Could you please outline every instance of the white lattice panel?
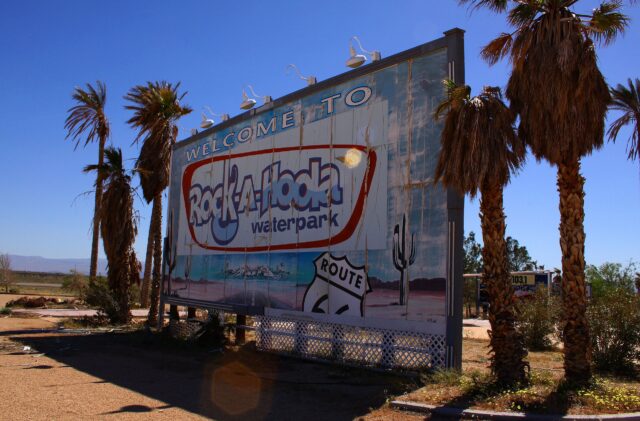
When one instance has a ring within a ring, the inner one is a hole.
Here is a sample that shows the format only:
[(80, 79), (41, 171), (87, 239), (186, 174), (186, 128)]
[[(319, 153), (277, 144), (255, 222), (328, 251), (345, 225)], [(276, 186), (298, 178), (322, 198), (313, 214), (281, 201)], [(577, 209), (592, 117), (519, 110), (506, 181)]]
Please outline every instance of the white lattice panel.
[(198, 332), (202, 327), (202, 323), (198, 321), (194, 321), (188, 320), (189, 321), (171, 319), (169, 323), (169, 331), (172, 337), (177, 339), (188, 340), (193, 338), (194, 334)]
[(444, 335), (352, 326), (334, 323), (298, 320), (268, 316), (257, 316), (256, 321), (256, 347), (263, 351), (292, 354), (307, 358), (329, 360), (344, 363), (383, 368), (394, 368), (415, 369), (444, 367), (446, 360), (446, 348)]

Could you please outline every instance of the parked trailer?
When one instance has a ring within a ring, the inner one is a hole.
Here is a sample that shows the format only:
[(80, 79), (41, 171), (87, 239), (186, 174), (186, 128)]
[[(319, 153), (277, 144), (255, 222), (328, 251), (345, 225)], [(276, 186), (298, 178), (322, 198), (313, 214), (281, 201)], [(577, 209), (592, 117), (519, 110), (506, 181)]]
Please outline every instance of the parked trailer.
[[(511, 282), (514, 289), (514, 294), (519, 298), (532, 296), (540, 288), (546, 288), (548, 294), (552, 294), (552, 288), (553, 272), (548, 270), (541, 270), (539, 271), (523, 271), (511, 272)], [(485, 315), (489, 305), (489, 301), (486, 289), (486, 285), (483, 281), (483, 274), (464, 274), (465, 282), (471, 282), (475, 291), (475, 302), (476, 314), (480, 313), (479, 309), (482, 307)]]
[(384, 368), (461, 367), (463, 197), (432, 182), (439, 151), (442, 124), (433, 120), (434, 109), (445, 97), (442, 81), (448, 77), (464, 84), (463, 30), (453, 28), (441, 38), (305, 88), (233, 118), (176, 144), (172, 156), (162, 303), (221, 310), (256, 318), (256, 347), (261, 350)]

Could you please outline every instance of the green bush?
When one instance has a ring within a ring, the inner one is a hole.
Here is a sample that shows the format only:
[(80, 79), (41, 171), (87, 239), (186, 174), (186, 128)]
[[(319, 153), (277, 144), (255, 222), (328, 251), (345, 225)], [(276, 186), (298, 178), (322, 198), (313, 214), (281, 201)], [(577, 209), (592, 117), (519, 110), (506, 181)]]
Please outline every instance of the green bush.
[(560, 317), (560, 304), (557, 298), (549, 295), (547, 288), (538, 288), (533, 296), (521, 298), (517, 306), (517, 327), (523, 338), (528, 349), (536, 351), (547, 350), (553, 347), (553, 343), (552, 339), (557, 333), (557, 328)]
[(634, 292), (634, 274), (638, 269), (638, 265), (632, 261), (625, 266), (620, 263), (605, 262), (599, 266), (589, 265), (585, 268), (585, 274), (587, 282), (591, 285), (592, 293), (592, 298), (598, 298), (613, 290), (620, 289), (625, 289), (630, 292)]
[(11, 308), (5, 307), (1, 307), (0, 310), (0, 315), (10, 315), (12, 312)]
[(458, 370), (452, 369), (436, 369), (436, 370), (425, 372), (420, 375), (420, 379), (423, 384), (436, 384), (444, 386), (456, 386), (460, 385), (462, 377), (462, 372)]
[(625, 287), (617, 287), (604, 290), (600, 296), (594, 297), (587, 310), (591, 330), (592, 354), (595, 365), (599, 370), (618, 372), (627, 372), (634, 367), (634, 361), (640, 358), (640, 297)]
[[(119, 316), (119, 305), (115, 296), (109, 287), (107, 278), (99, 275), (94, 282), (89, 281), (86, 286), (86, 290), (81, 294), (81, 298), (90, 306), (98, 309), (98, 315), (105, 316), (113, 323), (117, 323), (121, 319)], [(138, 286), (134, 283), (128, 287), (128, 293), (129, 309), (139, 307), (138, 303), (140, 292)]]
[(95, 282), (89, 282), (84, 299), (87, 304), (98, 309), (98, 315), (106, 316), (112, 323), (116, 323), (120, 318), (120, 307), (108, 285), (107, 279), (103, 277), (98, 277)]

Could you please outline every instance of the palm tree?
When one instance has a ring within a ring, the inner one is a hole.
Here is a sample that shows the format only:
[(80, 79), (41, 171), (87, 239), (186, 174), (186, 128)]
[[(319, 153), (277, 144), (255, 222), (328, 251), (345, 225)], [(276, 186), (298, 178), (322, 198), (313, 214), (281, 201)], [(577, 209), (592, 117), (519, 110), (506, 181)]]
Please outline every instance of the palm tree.
[(630, 79), (627, 80), (628, 87), (618, 84), (616, 88), (610, 88), (612, 99), (610, 106), (611, 110), (619, 111), (624, 114), (612, 123), (607, 133), (610, 141), (615, 141), (621, 128), (628, 124), (632, 125), (632, 133), (628, 140), (628, 144), (627, 151), (629, 160), (634, 160), (640, 158), (640, 127), (638, 124), (640, 120), (640, 80), (636, 78), (635, 82)]
[[(76, 141), (75, 149), (81, 143), (80, 135), (86, 132), (85, 147), (90, 143), (97, 140), (99, 145), (98, 165), (102, 166), (104, 159), (104, 150), (106, 142), (110, 134), (110, 125), (104, 111), (106, 100), (106, 85), (98, 80), (95, 88), (90, 84), (86, 84), (86, 90), (76, 86), (72, 95), (77, 104), (68, 110), (69, 114), (65, 122), (65, 128), (68, 132), (66, 137)], [(103, 187), (100, 171), (96, 177), (95, 201), (94, 210), (90, 273), (90, 279), (95, 280), (97, 272), (98, 250), (100, 223), (99, 219)]]
[(153, 255), (153, 270), (148, 324), (156, 324), (160, 286), (162, 251), (161, 239), (162, 209), (162, 193), (168, 185), (172, 146), (175, 142), (178, 134), (177, 120), (193, 110), (189, 107), (179, 103), (187, 93), (178, 94), (180, 83), (174, 85), (164, 81), (135, 86), (124, 98), (132, 103), (124, 108), (134, 111), (134, 116), (127, 121), (131, 126), (139, 130), (135, 142), (143, 138), (143, 143), (137, 163), (144, 198), (148, 203), (154, 201), (150, 225), (149, 240), (147, 246), (147, 257), (141, 295), (142, 306), (147, 305), (151, 259)]
[(520, 118), (518, 133), (538, 160), (544, 159), (557, 167), (557, 183), (560, 199), (560, 243), (562, 254), (562, 281), (564, 360), (565, 376), (569, 382), (578, 384), (587, 382), (591, 377), (591, 360), (589, 328), (586, 316), (586, 303), (584, 245), (584, 179), (580, 172), (580, 158), (603, 146), (605, 116), (610, 99), (608, 88), (597, 64), (594, 41), (604, 44), (611, 43), (627, 27), (628, 18), (620, 12), (621, 1), (604, 2), (590, 14), (577, 14), (572, 9), (580, 0), (460, 0), (461, 2), (487, 7), (496, 12), (508, 12), (508, 21), (515, 29), (513, 33), (503, 33), (483, 48), (482, 55), (491, 65), (508, 55), (512, 63), (512, 71), (506, 91), (512, 109)]
[(480, 193), (481, 224), (484, 243), (482, 254), (484, 265), (484, 277), (489, 298), (489, 319), (491, 326), (490, 348), (493, 353), (491, 367), (499, 383), (509, 385), (527, 382), (528, 366), (525, 360), (527, 354), (522, 337), (515, 327), (515, 298), (509, 272), (505, 236), (505, 216), (503, 206), (503, 188), (509, 182), (511, 173), (522, 165), (525, 154), (525, 146), (515, 133), (514, 124), (515, 116), (503, 102), (500, 88), (485, 87), (480, 95), (471, 98), (469, 86), (456, 86), (452, 81), (445, 81), (449, 97), (439, 105), (435, 114), (436, 119), (446, 113), (441, 139), (441, 149), (434, 180), (473, 197)]
[(134, 217), (131, 177), (126, 174), (123, 163), (121, 150), (110, 147), (105, 150), (106, 161), (101, 165), (90, 165), (85, 168), (86, 172), (96, 170), (101, 174), (101, 178), (105, 183), (100, 216), (103, 245), (108, 262), (108, 284), (114, 300), (116, 309), (111, 321), (115, 323), (126, 323), (131, 319), (129, 300), (129, 287), (136, 280), (137, 272), (132, 262), (137, 261), (133, 247), (137, 231), (136, 221)]

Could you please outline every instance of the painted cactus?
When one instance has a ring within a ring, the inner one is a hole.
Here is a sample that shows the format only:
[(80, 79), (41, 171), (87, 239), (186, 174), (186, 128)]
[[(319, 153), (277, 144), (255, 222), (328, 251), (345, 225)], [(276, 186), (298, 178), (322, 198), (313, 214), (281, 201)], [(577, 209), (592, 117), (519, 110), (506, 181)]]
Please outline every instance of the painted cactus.
[(186, 255), (184, 271), (185, 283), (185, 288), (189, 288), (188, 287), (190, 280), (189, 276), (190, 276), (191, 271), (191, 267), (192, 257), (190, 253), (187, 257)]
[(407, 256), (406, 241), (406, 216), (403, 214), (402, 226), (401, 231), (399, 223), (394, 227), (393, 244), (393, 262), (395, 267), (400, 273), (399, 289), (400, 295), (399, 304), (404, 305), (407, 303), (409, 290), (409, 280), (407, 272), (409, 266), (413, 264), (415, 260), (415, 247), (414, 238), (415, 234), (411, 234), (411, 236), (408, 255)]

